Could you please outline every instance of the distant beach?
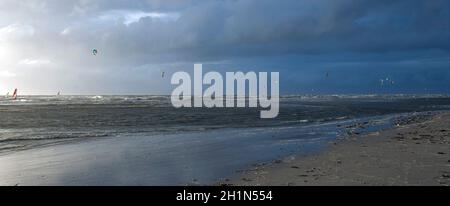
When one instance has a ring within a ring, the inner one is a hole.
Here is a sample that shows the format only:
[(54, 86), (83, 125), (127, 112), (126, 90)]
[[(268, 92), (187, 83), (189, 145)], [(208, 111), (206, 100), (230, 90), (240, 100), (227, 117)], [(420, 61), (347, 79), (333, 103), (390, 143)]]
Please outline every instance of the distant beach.
[(343, 140), (330, 143), (329, 149), (322, 153), (311, 156), (290, 156), (272, 163), (255, 167), (239, 174), (232, 179), (218, 184), (237, 185), (282, 185), (286, 186), (307, 185), (415, 185), (431, 185), (450, 186), (450, 113), (443, 113), (435, 116), (428, 120), (412, 118), (404, 124), (392, 129), (361, 136), (353, 135)]

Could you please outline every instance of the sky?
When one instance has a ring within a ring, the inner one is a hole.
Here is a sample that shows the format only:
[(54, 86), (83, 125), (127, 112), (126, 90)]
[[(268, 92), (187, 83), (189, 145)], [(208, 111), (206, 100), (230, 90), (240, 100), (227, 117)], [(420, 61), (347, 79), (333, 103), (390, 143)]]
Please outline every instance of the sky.
[[(233, 71), (280, 72), (280, 94), (288, 94), (409, 93), (450, 93), (450, 8), (450, 0), (371, 0), (219, 0), (215, 1), (185, 0), (39, 0), (1, 0), (0, 8), (0, 94), (19, 88), (20, 94), (55, 94), (59, 91), (65, 94), (169, 94), (175, 86), (170, 84), (170, 75), (178, 71), (193, 72), (193, 63), (202, 63), (205, 71)], [(381, 79), (393, 82), (381, 85)], [(98, 55), (91, 54), (94, 48), (98, 50)], [(166, 77), (161, 77), (163, 71)]]

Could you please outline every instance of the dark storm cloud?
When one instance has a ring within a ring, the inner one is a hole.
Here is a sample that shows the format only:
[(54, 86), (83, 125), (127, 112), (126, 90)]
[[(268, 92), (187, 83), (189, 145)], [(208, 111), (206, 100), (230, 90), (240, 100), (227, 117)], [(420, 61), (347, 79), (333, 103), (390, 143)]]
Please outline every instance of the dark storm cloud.
[[(448, 81), (445, 69), (449, 67), (450, 32), (450, 1), (442, 0), (423, 1), (419, 0), (376, 1), (352, 0), (227, 0), (210, 1), (190, 0), (149, 0), (145, 1), (105, 0), (51, 0), (43, 1), (21, 0), (5, 0), (0, 2), (0, 52), (5, 60), (0, 63), (0, 78), (21, 79), (19, 86), (33, 88), (37, 85), (46, 89), (64, 85), (75, 91), (126, 91), (138, 88), (155, 88), (168, 91), (163, 82), (148, 81), (148, 77), (156, 77), (161, 69), (191, 69), (193, 62), (209, 63), (218, 67), (245, 68), (279, 70), (290, 74), (286, 83), (290, 87), (301, 86), (305, 88), (314, 87), (318, 84), (333, 88), (339, 86), (350, 91), (358, 83), (362, 89), (366, 84), (368, 92), (378, 79), (368, 79), (363, 75), (368, 72), (377, 78), (390, 74), (394, 69), (401, 68), (397, 78), (411, 77), (410, 85), (441, 82), (442, 86)], [(339, 75), (352, 74), (354, 84), (343, 83), (338, 79), (331, 79), (326, 83), (320, 82), (324, 71), (334, 69), (344, 73)], [(99, 49), (99, 55), (93, 58), (90, 51), (94, 48)], [(78, 85), (81, 80), (85, 87)], [(433, 58), (433, 62), (423, 60)], [(14, 81), (4, 80), (9, 83)]]
[(352, 0), (336, 1), (328, 0), (300, 1), (296, 0), (288, 1), (259, 1), (209, 1), (184, 8), (177, 21), (167, 22), (156, 22), (150, 18), (143, 18), (139, 21), (128, 26), (122, 25), (112, 28), (114, 32), (110, 38), (111, 42), (117, 42), (117, 46), (129, 52), (167, 52), (171, 54), (175, 53), (190, 57), (205, 58), (212, 55), (218, 58), (226, 56), (253, 56), (258, 55), (294, 53), (301, 54), (339, 52), (381, 52), (438, 49), (445, 50), (450, 50), (450, 9), (450, 1), (368, 1)]

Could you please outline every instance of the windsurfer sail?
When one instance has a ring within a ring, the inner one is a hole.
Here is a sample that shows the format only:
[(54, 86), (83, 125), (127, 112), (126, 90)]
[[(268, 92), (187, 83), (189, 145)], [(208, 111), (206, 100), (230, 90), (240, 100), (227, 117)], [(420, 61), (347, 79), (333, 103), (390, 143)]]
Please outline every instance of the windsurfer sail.
[(17, 88), (14, 90), (13, 96), (12, 94), (12, 99), (16, 100), (18, 95), (17, 92), (18, 91)]

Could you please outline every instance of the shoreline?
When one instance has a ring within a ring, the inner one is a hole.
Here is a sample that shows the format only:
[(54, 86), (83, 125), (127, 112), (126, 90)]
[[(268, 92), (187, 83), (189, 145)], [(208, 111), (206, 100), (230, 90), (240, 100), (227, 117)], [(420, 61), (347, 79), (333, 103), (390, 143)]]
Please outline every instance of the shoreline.
[[(269, 162), (275, 159), (293, 155), (302, 155), (306, 157), (316, 154), (320, 154), (328, 150), (330, 141), (347, 142), (336, 137), (337, 134), (351, 134), (350, 138), (354, 138), (359, 134), (367, 134), (371, 132), (391, 128), (393, 124), (406, 124), (416, 121), (424, 121), (432, 117), (433, 113), (400, 114), (353, 119), (308, 126), (296, 127), (265, 128), (213, 130), (199, 133), (165, 134), (150, 136), (143, 135), (120, 137), (107, 137), (41, 147), (0, 155), (0, 185), (161, 185), (210, 185), (234, 175), (236, 171), (244, 171), (253, 165), (261, 166), (260, 162)], [(276, 165), (284, 161), (276, 160)]]
[(266, 164), (262, 164), (240, 172), (231, 178), (217, 183), (219, 185), (263, 186), (267, 185), (280, 186), (312, 186), (329, 185), (333, 186), (350, 185), (432, 185), (449, 186), (450, 180), (450, 112), (433, 115), (431, 119), (405, 120), (395, 127), (391, 129), (369, 133), (364, 135), (352, 134), (346, 139), (330, 142), (329, 147), (320, 153), (306, 156), (302, 155), (294, 155)]

